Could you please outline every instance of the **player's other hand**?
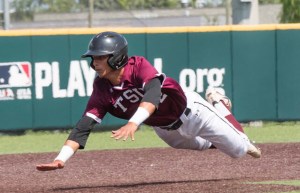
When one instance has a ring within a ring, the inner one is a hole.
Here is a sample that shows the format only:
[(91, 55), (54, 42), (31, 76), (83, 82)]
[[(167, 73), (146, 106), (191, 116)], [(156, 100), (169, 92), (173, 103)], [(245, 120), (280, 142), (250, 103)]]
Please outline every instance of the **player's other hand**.
[(117, 140), (123, 138), (123, 141), (126, 141), (129, 136), (133, 142), (134, 138), (134, 134), (138, 128), (138, 127), (135, 123), (129, 122), (128, 123), (119, 129), (114, 131), (112, 131), (112, 133), (111, 137)]
[(59, 160), (56, 160), (51, 163), (46, 164), (42, 164), (36, 165), (36, 169), (40, 171), (49, 171), (53, 170), (60, 169), (64, 168), (64, 162)]

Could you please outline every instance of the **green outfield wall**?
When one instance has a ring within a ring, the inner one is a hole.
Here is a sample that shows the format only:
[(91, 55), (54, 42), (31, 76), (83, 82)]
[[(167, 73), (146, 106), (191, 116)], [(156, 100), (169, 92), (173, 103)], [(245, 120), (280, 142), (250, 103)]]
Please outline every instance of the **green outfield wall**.
[[(271, 120), (275, 121), (300, 120), (300, 84), (300, 25), (260, 25), (258, 26), (229, 26), (207, 27), (118, 28), (43, 29), (35, 30), (18, 30), (0, 31), (0, 130), (41, 129), (56, 129), (73, 127), (82, 115), (87, 101), (92, 91), (92, 85), (95, 73), (89, 66), (89, 61), (81, 59), (81, 55), (86, 51), (89, 40), (96, 34), (102, 31), (116, 31), (125, 35), (129, 43), (129, 55), (143, 55), (160, 71), (176, 79), (184, 89), (196, 91), (203, 96), (208, 86), (217, 87), (220, 92), (224, 92), (233, 100), (233, 112), (238, 120), (244, 122), (256, 120)], [(120, 125), (126, 121), (107, 116), (103, 121), (102, 126), (107, 127)]]

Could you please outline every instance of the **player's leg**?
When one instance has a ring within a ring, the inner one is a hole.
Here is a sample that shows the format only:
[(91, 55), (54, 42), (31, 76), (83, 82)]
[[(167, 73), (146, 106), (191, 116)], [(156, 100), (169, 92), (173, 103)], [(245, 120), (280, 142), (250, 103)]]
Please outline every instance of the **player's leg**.
[(206, 91), (205, 98), (206, 96), (206, 100), (216, 108), (220, 114), (224, 116), (235, 128), (244, 133), (244, 131), (242, 127), (238, 121), (235, 118), (231, 112), (232, 104), (230, 99), (226, 96), (222, 94), (216, 89), (212, 87), (209, 87)]
[(165, 142), (170, 146), (177, 149), (184, 149), (201, 150), (205, 150), (210, 148), (212, 144), (207, 140), (200, 137), (199, 136), (191, 138), (186, 138), (181, 135), (177, 130), (168, 130), (162, 129), (158, 127), (153, 127), (157, 135)]
[(218, 149), (223, 152), (232, 157), (241, 157), (247, 153), (255, 157), (260, 157), (260, 151), (253, 146), (246, 135), (235, 128), (233, 124), (232, 124), (210, 104), (205, 100), (198, 94), (194, 92), (187, 92), (186, 94), (188, 101), (188, 107), (193, 111), (183, 120), (183, 124), (178, 130), (180, 134), (188, 138), (192, 138), (196, 136), (199, 136), (211, 142)]
[[(206, 90), (206, 95), (205, 95), (208, 102), (214, 106), (220, 114), (224, 116), (235, 128), (241, 132), (243, 132), (241, 134), (242, 136), (243, 134), (245, 138), (249, 138), (245, 135), (244, 135), (244, 131), (241, 125), (235, 118), (231, 112), (232, 104), (231, 100), (226, 96), (220, 92), (216, 89), (211, 87)], [(260, 151), (261, 150), (256, 148), (250, 141), (250, 148), (247, 153), (253, 156), (254, 157), (259, 157), (257, 149), (258, 150)]]

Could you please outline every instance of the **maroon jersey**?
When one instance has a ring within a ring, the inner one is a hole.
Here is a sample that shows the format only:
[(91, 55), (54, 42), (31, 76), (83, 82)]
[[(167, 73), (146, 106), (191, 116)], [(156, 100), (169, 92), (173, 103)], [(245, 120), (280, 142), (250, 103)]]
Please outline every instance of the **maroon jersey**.
[(152, 79), (156, 77), (159, 77), (162, 83), (162, 93), (160, 103), (157, 110), (147, 119), (143, 122), (146, 124), (152, 126), (166, 126), (176, 121), (183, 112), (186, 106), (186, 98), (183, 91), (178, 83), (171, 78), (167, 77), (163, 74), (159, 74), (155, 68), (143, 57), (138, 56), (134, 56), (129, 58), (128, 64), (124, 68), (124, 72), (121, 79), (121, 84), (117, 86), (112, 85), (107, 79), (97, 77), (94, 81), (92, 94), (88, 102), (84, 115), (88, 116), (100, 123), (106, 114), (107, 112), (118, 118), (129, 120), (136, 111), (144, 95), (144, 85)]

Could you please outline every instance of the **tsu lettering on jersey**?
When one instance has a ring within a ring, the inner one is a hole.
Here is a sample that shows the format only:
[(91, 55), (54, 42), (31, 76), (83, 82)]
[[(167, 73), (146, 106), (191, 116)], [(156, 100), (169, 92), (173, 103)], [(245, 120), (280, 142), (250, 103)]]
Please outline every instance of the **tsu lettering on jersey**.
[(28, 62), (12, 62), (8, 63), (0, 63), (0, 88), (17, 87), (28, 87), (32, 85), (32, 83), (31, 64)]

